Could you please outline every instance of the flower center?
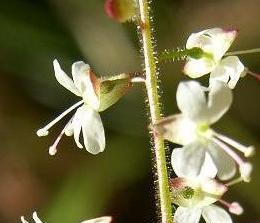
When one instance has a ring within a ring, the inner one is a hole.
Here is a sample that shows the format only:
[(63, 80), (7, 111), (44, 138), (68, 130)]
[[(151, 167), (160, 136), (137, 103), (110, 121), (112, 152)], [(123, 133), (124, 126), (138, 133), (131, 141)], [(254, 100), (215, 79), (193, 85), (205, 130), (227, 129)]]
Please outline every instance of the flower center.
[(182, 194), (183, 198), (188, 199), (192, 199), (192, 197), (193, 197), (195, 193), (194, 189), (188, 186), (185, 186), (182, 192)]

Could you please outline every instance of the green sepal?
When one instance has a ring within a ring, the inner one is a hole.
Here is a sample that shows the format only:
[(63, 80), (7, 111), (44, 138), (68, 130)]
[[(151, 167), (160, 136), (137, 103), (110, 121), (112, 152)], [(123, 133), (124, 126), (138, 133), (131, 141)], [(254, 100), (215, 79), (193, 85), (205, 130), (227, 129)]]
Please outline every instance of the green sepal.
[(125, 94), (129, 89), (132, 85), (131, 82), (131, 78), (129, 74), (122, 73), (122, 74), (115, 75), (107, 77), (104, 77), (100, 78), (100, 84), (99, 95), (100, 105), (98, 111), (100, 112), (105, 110), (109, 107), (116, 103), (121, 97), (125, 95)]
[(209, 59), (213, 59), (213, 55), (202, 50), (202, 49), (198, 47), (194, 47), (190, 49), (186, 49), (185, 51), (189, 57), (190, 57), (194, 59), (201, 59), (199, 58), (205, 57)]

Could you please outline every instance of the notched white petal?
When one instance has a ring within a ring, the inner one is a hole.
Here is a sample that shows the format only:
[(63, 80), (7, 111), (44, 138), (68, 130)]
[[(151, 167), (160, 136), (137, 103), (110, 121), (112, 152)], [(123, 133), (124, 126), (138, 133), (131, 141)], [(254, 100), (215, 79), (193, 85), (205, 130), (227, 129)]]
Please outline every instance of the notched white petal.
[(73, 118), (72, 122), (74, 137), (74, 139), (78, 148), (82, 149), (83, 147), (83, 146), (80, 142), (80, 135), (82, 127), (82, 114), (83, 116), (82, 111), (82, 106), (79, 108), (78, 108)]
[(206, 152), (205, 157), (205, 159), (200, 172), (199, 176), (203, 178), (215, 178), (217, 174), (217, 169), (211, 157), (208, 152)]
[(184, 82), (181, 82), (178, 87), (177, 90), (176, 96), (177, 102), (177, 104), (179, 108), (185, 116), (196, 122), (202, 122), (206, 120), (207, 120), (207, 108), (206, 97), (204, 91), (204, 87), (201, 86), (198, 82), (194, 81), (188, 81)]
[(218, 81), (214, 81), (210, 86), (210, 88), (208, 98), (208, 115), (209, 123), (212, 124), (219, 120), (228, 110), (230, 108), (233, 99), (232, 92), (227, 86), (225, 83)]
[(88, 64), (87, 64), (82, 61), (79, 61), (72, 64), (72, 74), (75, 85), (79, 90), (85, 102), (86, 103), (93, 108), (93, 109), (98, 110), (100, 101), (99, 100), (99, 81), (91, 70)]
[(177, 223), (198, 223), (201, 215), (202, 210), (199, 208), (188, 208), (178, 207), (175, 213), (174, 214), (174, 222)]
[(55, 59), (53, 62), (54, 69), (55, 73), (55, 76), (58, 82), (64, 87), (73, 93), (78, 96), (80, 96), (80, 93), (70, 77), (61, 69), (59, 62)]
[(105, 147), (105, 136), (104, 129), (99, 113), (89, 107), (84, 105), (85, 106), (80, 107), (82, 116), (81, 117), (81, 123), (82, 129), (85, 148), (87, 149), (87, 151), (93, 154), (97, 154), (104, 151)]
[(207, 223), (232, 223), (232, 220), (229, 214), (223, 209), (215, 205), (210, 205), (208, 206), (203, 208), (202, 215), (206, 222)]
[(177, 148), (173, 150), (171, 158), (171, 161), (173, 169), (177, 175), (177, 176), (182, 177), (197, 177), (200, 175), (201, 169), (205, 160), (205, 149), (200, 143), (196, 142), (184, 146), (183, 148)]
[(235, 175), (236, 171), (236, 165), (234, 160), (220, 147), (216, 144), (212, 142), (209, 142), (207, 148), (208, 146), (208, 151), (212, 158), (218, 170), (217, 176), (218, 176), (220, 180), (227, 180), (231, 178)]

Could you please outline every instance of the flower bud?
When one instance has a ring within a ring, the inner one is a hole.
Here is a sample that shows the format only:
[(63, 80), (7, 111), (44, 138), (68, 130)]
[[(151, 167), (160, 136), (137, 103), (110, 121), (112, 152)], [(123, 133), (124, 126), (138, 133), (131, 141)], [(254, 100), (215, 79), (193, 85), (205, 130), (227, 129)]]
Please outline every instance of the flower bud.
[(105, 3), (105, 11), (108, 16), (119, 22), (125, 22), (132, 19), (136, 14), (136, 1), (134, 0), (106, 0)]

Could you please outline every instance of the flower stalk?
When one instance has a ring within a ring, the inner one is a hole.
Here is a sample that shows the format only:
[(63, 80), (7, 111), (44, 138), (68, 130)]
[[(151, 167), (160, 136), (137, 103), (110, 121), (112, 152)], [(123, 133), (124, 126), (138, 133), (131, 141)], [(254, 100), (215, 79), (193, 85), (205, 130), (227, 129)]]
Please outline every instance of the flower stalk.
[[(143, 46), (144, 61), (146, 80), (145, 82), (149, 106), (151, 122), (153, 126), (161, 117), (161, 109), (159, 99), (158, 85), (157, 74), (157, 66), (156, 68), (157, 59), (154, 55), (154, 48), (152, 40), (152, 31), (150, 21), (149, 8), (149, 4), (148, 0), (139, 0), (140, 22), (140, 29)], [(157, 176), (158, 180), (156, 181), (158, 190), (160, 212), (161, 214), (161, 223), (171, 223), (173, 222), (171, 202), (171, 197), (169, 187), (169, 183), (166, 162), (165, 150), (164, 141), (162, 137), (154, 133), (152, 137), (155, 153), (155, 157)]]

